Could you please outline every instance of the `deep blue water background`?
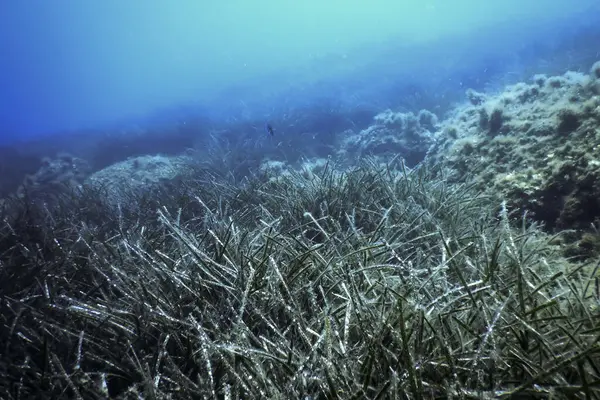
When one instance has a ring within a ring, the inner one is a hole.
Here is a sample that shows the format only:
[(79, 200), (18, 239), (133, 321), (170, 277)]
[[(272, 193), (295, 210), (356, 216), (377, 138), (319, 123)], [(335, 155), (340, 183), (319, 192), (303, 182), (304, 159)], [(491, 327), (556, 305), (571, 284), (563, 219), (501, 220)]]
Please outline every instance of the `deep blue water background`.
[(384, 109), (416, 110), (426, 107), (441, 116), (455, 102), (461, 100), (466, 88), (498, 90), (505, 84), (522, 80), (536, 73), (556, 73), (568, 69), (585, 70), (600, 57), (600, 5), (588, 0), (521, 2), (440, 1), (398, 2), (375, 0), (368, 4), (354, 0), (322, 2), (255, 1), (193, 2), (105, 2), (101, 4), (58, 0), (51, 2), (34, 0), (26, 2), (5, 2), (0, 5), (0, 131), (0, 145), (44, 140), (43, 145), (60, 147), (62, 137), (99, 135), (107, 138), (139, 135), (147, 129), (173, 134), (173, 147), (179, 149), (178, 138), (198, 135), (227, 126), (261, 134), (264, 122), (272, 121), (282, 133), (315, 132), (366, 126), (374, 114)]

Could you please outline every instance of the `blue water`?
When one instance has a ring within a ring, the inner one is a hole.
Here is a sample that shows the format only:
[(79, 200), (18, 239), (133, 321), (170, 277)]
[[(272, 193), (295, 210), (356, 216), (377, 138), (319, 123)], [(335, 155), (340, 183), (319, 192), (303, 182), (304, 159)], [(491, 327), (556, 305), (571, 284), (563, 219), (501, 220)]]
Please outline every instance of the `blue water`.
[(280, 131), (288, 134), (367, 125), (374, 114), (386, 108), (413, 110), (427, 108), (440, 115), (462, 97), (466, 88), (494, 90), (537, 73), (586, 68), (600, 56), (600, 6), (589, 0), (491, 1), (469, 0), (372, 0), (368, 2), (356, 0), (293, 0), (153, 1), (103, 1), (27, 0), (0, 3), (0, 143), (6, 145), (56, 137), (100, 135), (127, 135), (132, 129), (165, 127), (188, 122), (197, 128), (187, 135), (203, 135), (210, 129), (235, 124), (254, 128), (259, 135), (265, 121), (275, 121)]

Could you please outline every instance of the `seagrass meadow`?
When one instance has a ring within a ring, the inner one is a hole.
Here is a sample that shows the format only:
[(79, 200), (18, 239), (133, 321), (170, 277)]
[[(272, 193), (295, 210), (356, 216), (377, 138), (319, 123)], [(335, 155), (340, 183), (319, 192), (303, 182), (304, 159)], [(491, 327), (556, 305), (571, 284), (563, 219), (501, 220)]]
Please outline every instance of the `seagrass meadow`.
[(598, 259), (568, 260), (560, 249), (561, 233), (551, 236), (521, 212), (513, 211), (501, 198), (479, 192), (474, 184), (448, 182), (443, 168), (406, 168), (398, 158), (382, 164), (368, 157), (351, 169), (330, 163), (313, 170), (305, 169), (277, 175), (267, 172), (239, 181), (192, 164), (177, 179), (161, 182), (149, 189), (130, 188), (115, 202), (108, 186), (64, 186), (39, 202), (33, 194), (10, 197), (2, 204), (0, 234), (0, 399), (62, 398), (91, 399), (343, 399), (518, 398), (591, 399), (600, 397), (600, 308)]

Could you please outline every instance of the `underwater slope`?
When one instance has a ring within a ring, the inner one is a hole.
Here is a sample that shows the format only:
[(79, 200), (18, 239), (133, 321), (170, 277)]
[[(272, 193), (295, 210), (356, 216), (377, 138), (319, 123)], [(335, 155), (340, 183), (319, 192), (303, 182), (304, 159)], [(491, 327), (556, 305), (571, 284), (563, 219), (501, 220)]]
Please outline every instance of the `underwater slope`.
[[(210, 158), (200, 159), (193, 152), (175, 157), (148, 155), (127, 159), (95, 172), (86, 160), (66, 155), (49, 160), (0, 206), (0, 397), (5, 398), (291, 398), (595, 398), (600, 396), (600, 304), (598, 255), (566, 259), (561, 243), (527, 218), (512, 214), (547, 200), (538, 188), (571, 182), (558, 210), (554, 227), (583, 226), (587, 217), (565, 218), (567, 205), (585, 191), (588, 174), (595, 183), (598, 136), (598, 66), (588, 75), (570, 73), (557, 77), (537, 76), (532, 83), (515, 85), (498, 94), (468, 93), (470, 101), (439, 121), (431, 112), (408, 113), (382, 112), (366, 130), (339, 132), (336, 150), (342, 164), (318, 157), (291, 165), (265, 153), (259, 173), (234, 177), (228, 165), (249, 150), (242, 144), (213, 150)], [(424, 162), (409, 170), (401, 159), (411, 155)]]

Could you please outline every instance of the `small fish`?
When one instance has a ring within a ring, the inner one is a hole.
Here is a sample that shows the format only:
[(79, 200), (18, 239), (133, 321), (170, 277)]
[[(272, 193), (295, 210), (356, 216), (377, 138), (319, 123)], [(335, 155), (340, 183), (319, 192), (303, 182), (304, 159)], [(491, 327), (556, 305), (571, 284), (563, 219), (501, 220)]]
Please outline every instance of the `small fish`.
[(265, 127), (266, 130), (268, 134), (271, 134), (269, 135), (274, 136), (274, 130), (270, 123), (267, 123)]

